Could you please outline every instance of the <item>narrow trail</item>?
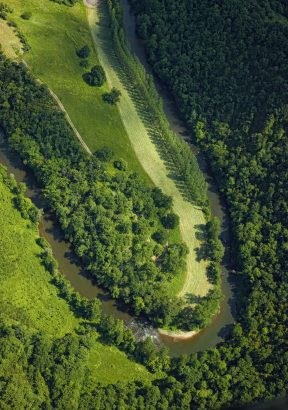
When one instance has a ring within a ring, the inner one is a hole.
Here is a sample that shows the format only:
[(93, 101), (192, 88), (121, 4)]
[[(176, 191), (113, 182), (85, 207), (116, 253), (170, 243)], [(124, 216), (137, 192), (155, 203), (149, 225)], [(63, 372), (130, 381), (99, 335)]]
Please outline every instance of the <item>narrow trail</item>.
[(90, 155), (92, 155), (92, 153), (87, 145), (84, 141), (80, 134), (74, 125), (69, 115), (64, 106), (56, 94), (49, 88), (48, 88), (51, 95), (54, 99), (58, 105), (61, 110), (62, 111), (63, 111), (68, 122), (75, 134), (80, 143), (86, 152)]
[(187, 259), (187, 269), (185, 281), (182, 289), (178, 295), (189, 301), (189, 296), (193, 295), (198, 296), (205, 296), (212, 285), (208, 281), (206, 273), (207, 263), (203, 260), (198, 261), (197, 256), (196, 249), (201, 246), (201, 242), (196, 237), (197, 226), (205, 224), (205, 217), (201, 209), (184, 199), (173, 180), (169, 176), (169, 172), (160, 156), (156, 146), (152, 141), (147, 129), (138, 114), (137, 109), (120, 77), (115, 66), (115, 56), (108, 22), (103, 20), (99, 10), (99, 0), (83, 0), (86, 7), (88, 21), (91, 31), (92, 37), (99, 60), (105, 71), (108, 83), (111, 88), (115, 87), (121, 91), (121, 97), (118, 107), (124, 126), (138, 158), (144, 169), (150, 177), (156, 186), (160, 187), (164, 193), (173, 197), (174, 211), (180, 216), (180, 230), (183, 241), (187, 244), (189, 251)]
[[(69, 115), (64, 106), (57, 95), (53, 92), (51, 88), (47, 87), (51, 96), (52, 96), (55, 102), (56, 102), (60, 109), (65, 115), (66, 119), (71, 127), (76, 137), (82, 146), (85, 151), (90, 155), (92, 155), (92, 153), (80, 134), (76, 128), (72, 120)], [(24, 59), (22, 59), (22, 63), (29, 69), (29, 65), (27, 63)], [(36, 79), (39, 83), (44, 84), (40, 79)]]

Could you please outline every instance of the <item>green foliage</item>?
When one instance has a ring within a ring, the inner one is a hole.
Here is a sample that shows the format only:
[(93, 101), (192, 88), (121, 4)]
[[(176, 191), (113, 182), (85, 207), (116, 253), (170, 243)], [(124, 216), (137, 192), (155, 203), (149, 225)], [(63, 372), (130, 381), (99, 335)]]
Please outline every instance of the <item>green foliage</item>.
[(8, 15), (9, 14), (13, 12), (13, 10), (8, 4), (1, 2), (0, 3), (0, 19), (2, 19), (6, 20)]
[(61, 4), (72, 7), (74, 5), (79, 1), (77, 0), (49, 0), (59, 4)]
[(117, 1), (108, 0), (107, 3), (110, 16), (113, 37), (114, 48), (119, 61), (127, 79), (126, 88), (130, 89), (133, 83), (133, 90), (132, 97), (136, 105), (138, 100), (144, 103), (145, 109), (139, 105), (138, 110), (142, 120), (149, 129), (153, 125), (153, 138), (157, 143), (158, 148), (162, 158), (169, 167), (170, 171), (178, 182), (178, 186), (183, 192), (183, 196), (191, 202), (203, 207), (207, 206), (207, 185), (204, 177), (199, 168), (197, 161), (188, 144), (171, 131), (170, 127), (163, 110), (162, 104), (154, 84), (153, 78), (147, 74), (144, 68), (137, 59), (131, 53), (125, 37), (123, 25), (123, 14), (120, 5)]
[(103, 162), (107, 162), (111, 161), (114, 155), (113, 151), (112, 149), (108, 147), (105, 147), (101, 149), (96, 151), (94, 155), (95, 155), (96, 158)]
[(98, 65), (97, 65), (93, 67), (92, 67), (90, 72), (85, 73), (83, 74), (83, 78), (86, 83), (91, 86), (95, 86), (100, 87), (103, 85), (106, 80), (106, 76), (102, 66)]
[(178, 215), (177, 215), (173, 213), (168, 213), (168, 214), (162, 217), (161, 220), (162, 225), (167, 229), (173, 229), (179, 225), (179, 219)]
[(89, 66), (89, 61), (85, 59), (84, 59), (82, 60), (81, 60), (79, 64), (81, 66), (79, 67), (88, 68)]
[(118, 102), (120, 101), (121, 92), (115, 88), (113, 87), (111, 91), (107, 93), (104, 93), (102, 97), (104, 102), (108, 103), (109, 104), (114, 105)]
[(89, 46), (88, 45), (84, 45), (83, 47), (78, 50), (77, 51), (76, 53), (79, 58), (86, 59), (88, 58), (91, 52), (91, 50)]
[(21, 18), (25, 20), (29, 20), (32, 16), (32, 13), (28, 11), (24, 12), (22, 15), (21, 13)]

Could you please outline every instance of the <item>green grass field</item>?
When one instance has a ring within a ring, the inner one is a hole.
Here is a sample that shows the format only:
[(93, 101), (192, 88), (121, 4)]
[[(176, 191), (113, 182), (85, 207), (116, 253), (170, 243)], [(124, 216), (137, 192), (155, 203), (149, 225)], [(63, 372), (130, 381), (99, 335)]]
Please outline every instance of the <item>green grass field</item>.
[[(36, 229), (31, 227), (28, 221), (22, 218), (20, 212), (13, 206), (13, 195), (3, 182), (0, 174), (0, 206), (1, 212), (0, 227), (0, 317), (5, 323), (14, 324), (18, 323), (27, 328), (30, 332), (41, 331), (53, 338), (57, 338), (73, 331), (79, 323), (79, 319), (74, 316), (66, 302), (57, 295), (57, 288), (50, 283), (51, 276), (44, 268), (39, 257), (42, 249), (35, 243), (38, 236)], [(109, 383), (114, 383), (119, 381), (148, 380), (152, 377), (144, 367), (129, 360), (126, 355), (114, 347), (109, 347), (97, 342), (91, 351), (87, 365), (92, 371), (91, 377), (93, 381), (98, 381), (104, 384)]]
[[(109, 89), (106, 83), (102, 88), (88, 86), (82, 79), (82, 75), (87, 70), (80, 67), (80, 60), (75, 51), (87, 43), (92, 51), (89, 58), (90, 68), (98, 62), (97, 56), (94, 50), (90, 33), (86, 18), (85, 7), (81, 2), (73, 7), (63, 6), (48, 0), (9, 0), (9, 4), (14, 10), (9, 18), (16, 22), (20, 30), (26, 38), (31, 49), (24, 57), (34, 75), (49, 86), (57, 95), (65, 107), (74, 124), (92, 152), (104, 146), (110, 146), (116, 155), (127, 161), (131, 169), (138, 171), (149, 183), (150, 181), (137, 158), (122, 123), (117, 107), (106, 104), (102, 101), (102, 94)], [(29, 11), (33, 14), (30, 20), (23, 20), (20, 16), (24, 11)]]

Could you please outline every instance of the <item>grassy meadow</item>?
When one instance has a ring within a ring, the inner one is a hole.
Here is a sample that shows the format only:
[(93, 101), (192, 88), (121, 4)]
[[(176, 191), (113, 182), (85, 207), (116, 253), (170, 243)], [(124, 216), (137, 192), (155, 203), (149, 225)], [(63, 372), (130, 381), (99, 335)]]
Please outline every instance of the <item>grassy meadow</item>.
[(15, 34), (15, 32), (13, 28), (8, 26), (7, 22), (3, 20), (0, 20), (0, 48), (10, 59), (15, 60), (21, 55), (21, 43), (19, 39)]
[[(65, 300), (58, 296), (56, 287), (51, 284), (51, 274), (44, 269), (39, 256), (42, 249), (35, 243), (39, 233), (27, 220), (22, 218), (21, 214), (15, 207), (13, 201), (14, 196), (3, 182), (0, 174), (0, 233), (0, 317), (4, 323), (24, 326), (30, 332), (42, 332), (53, 338), (58, 338), (74, 331), (80, 323), (71, 310)], [(152, 377), (144, 367), (129, 360), (125, 354), (119, 351), (116, 347), (111, 347), (97, 342), (91, 350), (87, 366), (91, 371), (92, 381), (107, 384), (125, 380), (127, 382), (140, 379), (149, 381)]]
[[(117, 156), (121, 157), (129, 163), (130, 168), (140, 173), (149, 183), (150, 181), (137, 158), (122, 123), (117, 107), (105, 104), (102, 99), (102, 93), (108, 91), (107, 83), (102, 88), (88, 86), (82, 79), (82, 75), (98, 62), (97, 56), (95, 52), (86, 18), (85, 6), (80, 2), (73, 7), (63, 6), (48, 0), (9, 0), (9, 4), (13, 9), (13, 13), (9, 15), (10, 20), (15, 21), (27, 40), (31, 50), (23, 56), (33, 74), (50, 87), (60, 99), (77, 129), (92, 152), (104, 146), (111, 147)], [(90, 45), (89, 68), (82, 68), (79, 64), (81, 60), (76, 54), (76, 50), (86, 44)], [(21, 18), (22, 12), (31, 12), (32, 16), (28, 21)]]

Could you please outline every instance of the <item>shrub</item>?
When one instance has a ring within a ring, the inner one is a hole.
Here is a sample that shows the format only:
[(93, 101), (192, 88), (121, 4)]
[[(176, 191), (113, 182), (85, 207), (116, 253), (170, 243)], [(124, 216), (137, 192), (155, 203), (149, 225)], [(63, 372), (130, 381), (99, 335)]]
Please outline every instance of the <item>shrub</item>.
[(95, 155), (97, 159), (104, 162), (108, 162), (113, 158), (114, 154), (114, 153), (110, 148), (106, 147), (103, 148), (98, 150), (97, 150), (94, 155)]
[(91, 51), (89, 46), (87, 45), (84, 46), (80, 49), (76, 51), (77, 56), (80, 58), (81, 58), (85, 59), (89, 57)]
[(168, 214), (163, 217), (162, 217), (161, 221), (163, 226), (167, 229), (172, 229), (176, 228), (179, 224), (179, 219), (178, 215), (177, 215), (173, 213), (168, 213)]
[(29, 20), (31, 18), (32, 14), (31, 12), (24, 12), (21, 16), (21, 18), (25, 20)]
[(104, 93), (102, 97), (104, 101), (105, 102), (109, 104), (114, 105), (118, 102), (120, 101), (121, 92), (115, 88), (113, 87), (111, 91), (111, 92)]
[(83, 73), (83, 78), (85, 82), (91, 86), (95, 86), (99, 87), (103, 85), (106, 80), (106, 76), (104, 71), (102, 67), (99, 65), (95, 65), (91, 70), (91, 71), (84, 74)]
[(127, 170), (127, 164), (124, 160), (120, 159), (116, 160), (115, 160), (113, 164), (116, 169), (123, 171)]
[(162, 230), (159, 230), (155, 232), (152, 236), (153, 240), (157, 242), (157, 243), (164, 244), (167, 240), (167, 234), (166, 232)]

